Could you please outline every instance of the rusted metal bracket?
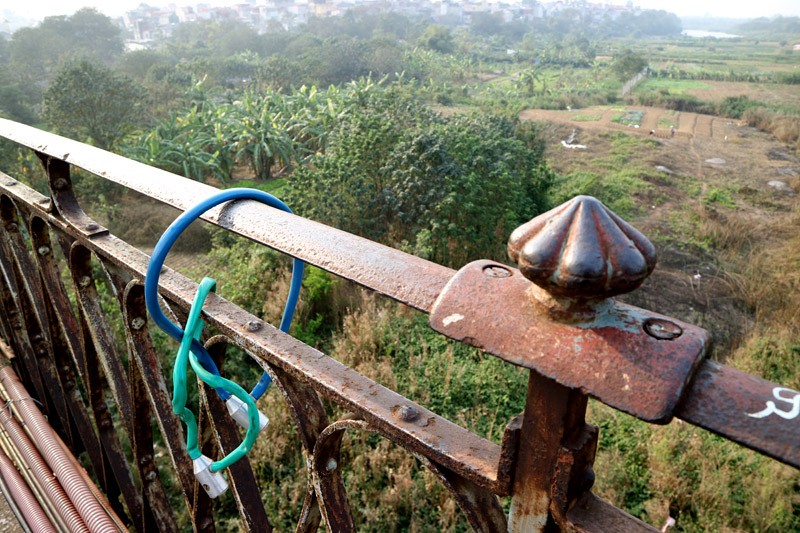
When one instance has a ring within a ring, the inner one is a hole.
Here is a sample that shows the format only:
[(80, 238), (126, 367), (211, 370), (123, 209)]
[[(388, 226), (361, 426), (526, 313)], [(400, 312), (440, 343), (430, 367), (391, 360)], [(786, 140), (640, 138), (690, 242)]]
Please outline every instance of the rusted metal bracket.
[(476, 261), (461, 269), (445, 287), (430, 313), (430, 324), (433, 329), (449, 337), (477, 347), (508, 362), (534, 370), (570, 388), (575, 388), (611, 406), (648, 421), (660, 423), (669, 422), (685, 388), (709, 345), (709, 334), (703, 329), (651, 312), (610, 300), (584, 321), (571, 323), (554, 320), (531, 294), (532, 283), (523, 277), (519, 271), (490, 261)]
[[(108, 230), (100, 225), (87, 215), (80, 205), (74, 193), (70, 172), (70, 165), (65, 161), (39, 152), (35, 152), (45, 168), (52, 194), (52, 199), (58, 212), (78, 230), (83, 236), (90, 237), (108, 234)], [(69, 157), (67, 153), (64, 158)]]

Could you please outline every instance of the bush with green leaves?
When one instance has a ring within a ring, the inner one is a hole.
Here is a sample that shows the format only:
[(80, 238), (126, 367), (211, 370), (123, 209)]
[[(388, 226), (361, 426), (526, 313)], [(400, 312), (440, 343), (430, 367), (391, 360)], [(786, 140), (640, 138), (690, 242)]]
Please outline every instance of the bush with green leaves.
[(299, 213), (371, 239), (407, 249), (417, 254), (445, 264), (458, 265), (479, 257), (503, 258), (506, 239), (514, 228), (546, 209), (552, 175), (535, 144), (517, 132), (513, 120), (496, 115), (484, 114), (446, 118), (435, 114), (406, 93), (403, 85), (395, 84), (384, 88), (378, 87), (362, 95), (355, 108), (329, 131), (327, 150), (310, 158), (310, 165), (298, 168), (287, 182), (286, 199)]

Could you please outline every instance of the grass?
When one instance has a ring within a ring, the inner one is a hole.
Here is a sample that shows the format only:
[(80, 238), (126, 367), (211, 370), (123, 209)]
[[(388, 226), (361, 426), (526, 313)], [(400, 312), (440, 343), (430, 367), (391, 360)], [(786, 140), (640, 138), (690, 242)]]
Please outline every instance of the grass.
[(663, 90), (673, 94), (683, 94), (691, 90), (706, 90), (711, 89), (711, 86), (705, 82), (693, 80), (678, 80), (658, 78), (650, 78), (636, 86), (636, 91), (659, 91)]
[(571, 121), (584, 122), (592, 122), (599, 121), (603, 116), (599, 114), (578, 114), (571, 117)]
[(258, 181), (245, 179), (229, 183), (226, 188), (252, 188), (267, 192), (279, 198), (286, 184), (286, 178), (276, 178), (268, 181)]

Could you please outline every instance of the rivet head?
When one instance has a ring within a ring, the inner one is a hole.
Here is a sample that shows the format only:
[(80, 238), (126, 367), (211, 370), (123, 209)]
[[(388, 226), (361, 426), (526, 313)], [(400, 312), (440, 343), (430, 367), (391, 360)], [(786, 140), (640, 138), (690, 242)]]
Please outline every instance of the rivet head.
[(97, 224), (93, 222), (86, 224), (85, 229), (85, 230), (90, 231), (94, 231), (98, 229), (99, 229), (100, 226)]
[(157, 474), (155, 471), (151, 471), (146, 474), (145, 479), (148, 481), (153, 481), (157, 478)]
[(131, 320), (131, 327), (135, 330), (139, 330), (145, 325), (145, 321), (144, 318), (140, 317), (135, 317), (135, 318)]
[(414, 407), (404, 404), (399, 406), (394, 409), (394, 415), (401, 420), (408, 422), (416, 420), (419, 416), (419, 412)]
[(63, 178), (58, 178), (53, 182), (53, 186), (56, 190), (60, 190), (65, 188), (67, 185), (67, 180)]
[(337, 461), (330, 457), (326, 463), (325, 467), (327, 471), (332, 471), (336, 469), (338, 465)]
[(673, 340), (681, 336), (683, 332), (682, 328), (673, 322), (662, 319), (652, 318), (645, 321), (643, 327), (646, 333), (652, 337), (659, 340)]
[(47, 246), (42, 246), (37, 249), (38, 254), (44, 256), (50, 253), (51, 249)]
[(593, 197), (579, 196), (537, 217), (513, 231), (508, 244), (509, 257), (515, 261), (524, 276), (554, 297), (599, 300), (634, 290), (649, 276), (656, 264), (656, 249), (647, 238)]
[(83, 276), (79, 279), (78, 283), (80, 287), (84, 288), (89, 286), (91, 282), (91, 278), (88, 276)]
[(252, 332), (256, 332), (260, 330), (263, 326), (261, 322), (259, 321), (254, 320), (247, 322), (246, 327), (247, 331)]

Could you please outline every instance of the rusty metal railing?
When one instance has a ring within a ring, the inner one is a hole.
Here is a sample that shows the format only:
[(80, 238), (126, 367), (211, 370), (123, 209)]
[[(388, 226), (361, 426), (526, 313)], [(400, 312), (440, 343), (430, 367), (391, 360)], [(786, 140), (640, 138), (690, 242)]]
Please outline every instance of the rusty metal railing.
[[(315, 530), (321, 523), (334, 532), (354, 529), (339, 466), (342, 437), (347, 430), (375, 432), (416, 455), (450, 491), (473, 529), (484, 531), (537, 531), (553, 528), (585, 530), (653, 530), (591, 493), (598, 429), (584, 421), (588, 396), (649, 422), (664, 424), (676, 416), (790, 465), (800, 468), (800, 393), (703, 359), (709, 345), (708, 333), (697, 327), (613, 300), (612, 296), (635, 289), (655, 267), (655, 251), (647, 239), (592, 198), (579, 197), (517, 229), (508, 246), (520, 269), (482, 260), (456, 271), (309, 220), (246, 201), (211, 210), (204, 218), (212, 223), (320, 267), (430, 315), (431, 328), (531, 371), (524, 413), (510, 421), (500, 446), (472, 433), (280, 331), (213, 293), (204, 306), (205, 318), (222, 334), (208, 341), (213, 356), (222, 357), (227, 344), (237, 345), (273, 376), (294, 417), (309, 467), (308, 487), (297, 530)], [(0, 174), (0, 301), (0, 332), (19, 355), (19, 370), (55, 426), (75, 450), (85, 450), (102, 489), (114, 503), (120, 495), (134, 529), (178, 529), (155, 465), (151, 417), (156, 418), (195, 530), (214, 530), (212, 506), (191, 475), (191, 463), (182, 448), (182, 429), (172, 410), (149, 330), (142, 285), (149, 256), (112, 235), (83, 211), (73, 192), (70, 168), (77, 167), (182, 210), (215, 193), (215, 189), (31, 127), (0, 120), (0, 136), (36, 151), (47, 175), (50, 192), (46, 197), (5, 174)], [(245, 529), (271, 530), (249, 460), (241, 460), (229, 469), (229, 477)], [(238, 435), (218, 397), (200, 392), (217, 447), (226, 452), (238, 445)], [(160, 294), (176, 313), (187, 311), (198, 286), (169, 268), (161, 276)], [(115, 346), (110, 322), (99, 304), (96, 276), (106, 276), (114, 290), (124, 325), (126, 346)], [(352, 414), (342, 420), (329, 421), (324, 402), (340, 405)], [(61, 248), (71, 275), (65, 287), (53, 250)], [(131, 444), (133, 461), (128, 463), (111, 412)], [(510, 516), (504, 514), (497, 496), (512, 496)]]

